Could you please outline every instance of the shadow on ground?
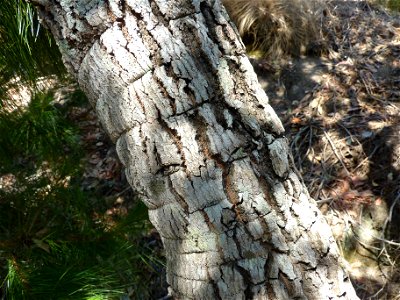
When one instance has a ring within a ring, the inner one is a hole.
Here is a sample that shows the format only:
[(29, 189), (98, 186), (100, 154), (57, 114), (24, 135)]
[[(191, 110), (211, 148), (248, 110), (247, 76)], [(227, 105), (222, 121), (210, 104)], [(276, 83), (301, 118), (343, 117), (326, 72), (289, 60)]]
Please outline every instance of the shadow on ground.
[(284, 122), (291, 145), (295, 163), (302, 173), (312, 195), (317, 201), (332, 227), (343, 253), (349, 264), (349, 269), (355, 281), (360, 297), (375, 299), (383, 297), (391, 298), (399, 294), (399, 267), (396, 252), (400, 239), (399, 231), (400, 221), (400, 80), (400, 18), (367, 5), (365, 1), (339, 1), (331, 3), (331, 19), (325, 21), (334, 23), (326, 26), (336, 31), (328, 42), (332, 50), (321, 57), (309, 57), (295, 58), (278, 67), (266, 59), (251, 59), (261, 84), (266, 91), (274, 108)]

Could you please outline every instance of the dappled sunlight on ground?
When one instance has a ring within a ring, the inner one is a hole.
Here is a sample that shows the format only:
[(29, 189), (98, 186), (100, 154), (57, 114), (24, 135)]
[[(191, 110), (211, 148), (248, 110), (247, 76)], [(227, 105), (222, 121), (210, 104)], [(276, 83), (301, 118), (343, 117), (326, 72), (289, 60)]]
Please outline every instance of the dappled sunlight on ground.
[(266, 90), (272, 104), (285, 124), (291, 144), (295, 164), (303, 175), (306, 184), (330, 223), (344, 255), (348, 261), (348, 267), (359, 293), (360, 297), (396, 297), (400, 289), (398, 282), (400, 268), (396, 252), (399, 246), (400, 236), (397, 229), (400, 224), (400, 80), (400, 17), (396, 17), (369, 5), (363, 1), (331, 1), (328, 17), (323, 21), (330, 50), (322, 57), (305, 57), (289, 59), (278, 67), (266, 59), (252, 59), (253, 64), (263, 86)]

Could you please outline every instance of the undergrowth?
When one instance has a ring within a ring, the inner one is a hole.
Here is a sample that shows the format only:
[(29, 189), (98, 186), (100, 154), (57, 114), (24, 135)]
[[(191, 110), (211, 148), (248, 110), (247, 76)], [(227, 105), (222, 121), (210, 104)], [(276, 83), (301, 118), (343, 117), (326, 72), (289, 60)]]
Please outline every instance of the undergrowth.
[[(139, 246), (139, 241), (149, 230), (147, 211), (143, 204), (138, 204), (125, 215), (111, 217), (106, 213), (109, 205), (103, 196), (95, 192), (83, 191), (80, 185), (82, 151), (79, 140), (79, 132), (66, 118), (66, 108), (56, 108), (53, 104), (53, 98), (51, 93), (35, 95), (27, 109), (10, 112), (0, 111), (0, 204), (0, 299), (117, 299), (129, 289), (134, 289), (138, 298), (147, 298), (149, 293), (147, 286), (151, 270), (161, 265), (146, 246)], [(81, 105), (84, 99), (82, 94), (74, 93), (70, 105)]]

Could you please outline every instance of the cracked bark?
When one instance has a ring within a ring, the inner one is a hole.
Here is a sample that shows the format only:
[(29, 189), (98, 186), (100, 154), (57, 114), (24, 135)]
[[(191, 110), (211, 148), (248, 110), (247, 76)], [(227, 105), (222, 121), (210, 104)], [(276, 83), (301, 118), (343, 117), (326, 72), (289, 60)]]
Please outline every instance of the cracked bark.
[(175, 299), (357, 299), (353, 288), (341, 264), (337, 247), (327, 224), (295, 172), (288, 158), (288, 149), (282, 125), (270, 105), (245, 54), (245, 49), (220, 2), (211, 0), (120, 0), (32, 0), (37, 6), (43, 21), (53, 32), (62, 53), (64, 62), (88, 96), (108, 134), (117, 145), (117, 151), (125, 167), (129, 182), (149, 208), (150, 219), (161, 235), (167, 256), (167, 279)]

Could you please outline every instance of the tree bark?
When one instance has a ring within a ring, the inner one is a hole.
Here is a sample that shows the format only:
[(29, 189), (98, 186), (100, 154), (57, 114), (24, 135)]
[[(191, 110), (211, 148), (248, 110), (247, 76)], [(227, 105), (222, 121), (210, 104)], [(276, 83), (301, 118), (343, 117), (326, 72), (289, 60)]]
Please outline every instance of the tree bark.
[(37, 6), (42, 19), (55, 36), (67, 68), (76, 78), (95, 108), (104, 127), (117, 146), (119, 157), (125, 166), (128, 180), (148, 207), (150, 219), (162, 237), (167, 259), (167, 278), (173, 297), (179, 299), (357, 299), (350, 281), (340, 263), (340, 256), (329, 227), (297, 175), (291, 162), (282, 124), (269, 104), (268, 99), (258, 82), (237, 32), (219, 1), (209, 0), (80, 0), (32, 0)]

